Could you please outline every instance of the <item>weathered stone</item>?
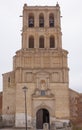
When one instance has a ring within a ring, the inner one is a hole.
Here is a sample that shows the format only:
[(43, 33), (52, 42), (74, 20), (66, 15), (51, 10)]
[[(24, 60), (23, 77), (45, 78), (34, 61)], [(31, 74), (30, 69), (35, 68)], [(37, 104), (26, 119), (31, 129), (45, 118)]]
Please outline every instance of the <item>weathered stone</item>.
[[(13, 58), (13, 71), (3, 74), (3, 111), (2, 109), (3, 117), (3, 121), (8, 125), (13, 125), (16, 127), (25, 127), (25, 106), (27, 109), (26, 115), (27, 117), (27, 123), (28, 127), (41, 129), (43, 128), (43, 124), (48, 123), (50, 126), (52, 121), (55, 122), (55, 120), (61, 121), (65, 120), (66, 122), (69, 121), (70, 117), (69, 98), (69, 70), (67, 62), (67, 56), (68, 52), (66, 50), (62, 49), (62, 37), (60, 19), (60, 7), (58, 6), (50, 6), (46, 7), (42, 6), (27, 6), (26, 3), (23, 9), (23, 20), (22, 41), (22, 48), (16, 52), (16, 54)], [(26, 95), (26, 107), (25, 104), (25, 96), (23, 90), (24, 85), (28, 88)], [(41, 26), (39, 25), (43, 26), (40, 22), (41, 21), (40, 17), (44, 17), (44, 18), (44, 27), (39, 27)], [(51, 130), (56, 130), (56, 126), (52, 126)], [(53, 19), (52, 23), (49, 22)], [(46, 126), (44, 129), (48, 129)], [(52, 24), (54, 21), (54, 25)]]

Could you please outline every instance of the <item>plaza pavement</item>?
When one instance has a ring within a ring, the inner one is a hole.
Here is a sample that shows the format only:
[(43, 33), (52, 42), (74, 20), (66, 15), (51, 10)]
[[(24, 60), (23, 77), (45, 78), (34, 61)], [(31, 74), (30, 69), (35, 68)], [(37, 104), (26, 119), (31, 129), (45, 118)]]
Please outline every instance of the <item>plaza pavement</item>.
[(25, 128), (0, 128), (0, 130), (25, 130)]

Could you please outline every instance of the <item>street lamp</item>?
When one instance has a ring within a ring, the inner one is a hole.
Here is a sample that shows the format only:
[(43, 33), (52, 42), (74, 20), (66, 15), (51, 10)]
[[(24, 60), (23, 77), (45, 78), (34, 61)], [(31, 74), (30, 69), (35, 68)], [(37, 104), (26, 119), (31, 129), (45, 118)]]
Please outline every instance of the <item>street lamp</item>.
[(27, 107), (26, 96), (26, 92), (28, 88), (25, 86), (21, 89), (23, 89), (25, 98), (25, 120), (26, 130), (27, 130)]

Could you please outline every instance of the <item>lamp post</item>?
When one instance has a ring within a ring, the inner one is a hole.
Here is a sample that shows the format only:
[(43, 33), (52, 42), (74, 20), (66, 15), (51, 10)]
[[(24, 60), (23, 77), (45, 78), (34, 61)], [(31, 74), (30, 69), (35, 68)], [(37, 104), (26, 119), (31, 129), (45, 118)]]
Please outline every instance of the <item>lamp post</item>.
[(25, 98), (25, 122), (26, 130), (27, 130), (27, 107), (26, 96), (26, 92), (28, 88), (25, 86), (21, 89), (23, 89)]

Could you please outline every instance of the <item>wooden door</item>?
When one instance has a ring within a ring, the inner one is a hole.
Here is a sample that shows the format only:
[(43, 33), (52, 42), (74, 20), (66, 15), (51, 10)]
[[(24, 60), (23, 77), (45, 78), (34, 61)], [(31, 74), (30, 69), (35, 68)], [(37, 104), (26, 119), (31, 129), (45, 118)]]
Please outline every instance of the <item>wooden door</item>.
[(36, 116), (36, 128), (39, 129), (43, 129), (43, 125), (44, 123), (48, 123), (49, 125), (49, 114), (48, 110), (44, 109), (41, 109), (37, 111)]

